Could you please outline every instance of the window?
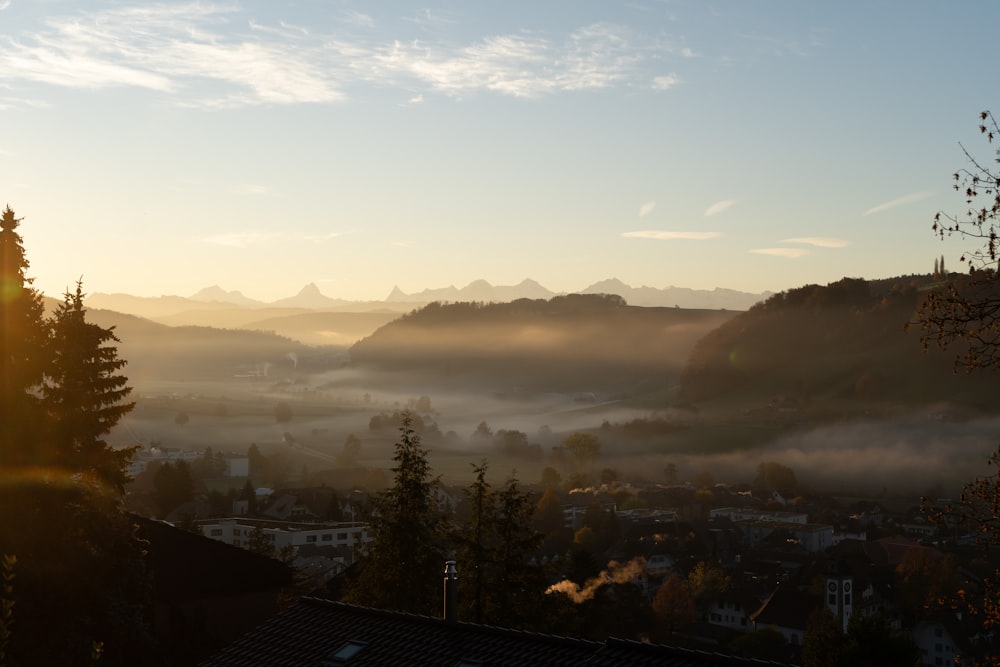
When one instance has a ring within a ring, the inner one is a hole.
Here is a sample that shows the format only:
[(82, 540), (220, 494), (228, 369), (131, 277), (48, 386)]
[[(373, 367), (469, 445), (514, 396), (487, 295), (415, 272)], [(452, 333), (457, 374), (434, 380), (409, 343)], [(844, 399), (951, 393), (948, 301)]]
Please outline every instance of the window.
[(234, 530), (233, 528), (233, 533), (234, 537), (238, 537), (242, 534), (241, 533), (239, 528), (235, 528)]
[(334, 665), (339, 665), (346, 664), (366, 647), (367, 643), (359, 641), (351, 640), (333, 652), (330, 653), (326, 658), (321, 661), (321, 667), (331, 667)]
[(828, 595), (828, 604), (834, 607), (837, 603), (836, 595), (835, 594), (832, 594)]
[(216, 537), (221, 537), (223, 534), (223, 530), (220, 528), (213, 528), (210, 532), (211, 536)]
[(844, 602), (845, 606), (847, 606), (851, 605), (851, 595), (847, 592), (844, 596)]
[(317, 536), (315, 535), (310, 535), (306, 536), (306, 542), (309, 543), (313, 543), (317, 542)]
[(328, 533), (322, 535), (322, 541), (326, 542), (331, 541), (332, 541), (332, 534)]
[(348, 533), (346, 532), (338, 532), (337, 537), (338, 541), (347, 541)]

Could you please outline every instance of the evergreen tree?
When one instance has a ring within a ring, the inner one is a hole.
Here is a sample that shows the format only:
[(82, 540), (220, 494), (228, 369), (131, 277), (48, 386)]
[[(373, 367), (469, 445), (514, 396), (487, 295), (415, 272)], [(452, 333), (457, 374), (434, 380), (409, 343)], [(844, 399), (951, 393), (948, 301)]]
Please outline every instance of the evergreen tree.
[(529, 495), (520, 490), (518, 481), (513, 474), (496, 494), (496, 514), (494, 526), (498, 543), (496, 562), (496, 573), (490, 582), (489, 589), (494, 597), (489, 623), (505, 627), (534, 627), (543, 611), (544, 593), (546, 586), (546, 572), (534, 561), (544, 536), (532, 527), (534, 506)]
[(528, 627), (538, 620), (547, 583), (543, 569), (532, 561), (544, 536), (532, 527), (533, 505), (529, 496), (520, 490), (516, 477), (510, 476), (501, 490), (492, 490), (486, 479), (487, 464), (473, 466), (477, 478), (466, 491), (467, 505), (462, 528), (454, 531), (459, 573), (459, 600), (463, 620), (505, 627)]
[(118, 357), (114, 343), (119, 342), (112, 328), (106, 329), (87, 321), (83, 301), (82, 285), (78, 282), (74, 293), (67, 292), (62, 303), (52, 317), (52, 334), (49, 344), (50, 364), (41, 393), (52, 427), (50, 435), (60, 464), (74, 471), (93, 475), (100, 481), (121, 491), (128, 479), (125, 469), (134, 449), (113, 450), (103, 438), (121, 418), (134, 408), (134, 402), (125, 402), (131, 391), (125, 376), (120, 374), (127, 362)]
[(349, 588), (346, 598), (351, 602), (379, 608), (431, 615), (440, 614), (442, 573), (445, 561), (443, 526), (435, 495), (437, 480), (432, 477), (426, 451), (413, 427), (413, 417), (408, 411), (401, 414), (400, 436), (395, 446), (394, 484), (375, 498), (371, 525), (374, 541), (365, 557), (358, 563), (359, 575)]
[(8, 206), (0, 216), (0, 465), (45, 465), (53, 457), (40, 451), (42, 443), (38, 430), (41, 424), (39, 403), (35, 391), (42, 382), (45, 363), (44, 349), (47, 336), (47, 328), (41, 296), (31, 285), (32, 280), (25, 275), (29, 265), (25, 256), (22, 239), (17, 230), (21, 221)]
[(150, 582), (144, 556), (147, 544), (138, 538), (136, 528), (124, 510), (121, 492), (129, 452), (116, 452), (102, 439), (129, 409), (127, 380), (118, 373), (125, 363), (118, 359), (113, 332), (85, 322), (82, 289), (68, 296), (51, 320), (45, 319), (40, 294), (32, 288), (18, 226), (21, 222), (9, 207), (0, 216), (0, 465), (5, 483), (0, 486), (0, 553), (17, 557), (16, 604), (5, 654), (17, 665), (88, 664), (99, 645), (102, 665), (145, 665), (154, 661), (148, 629)]
[(459, 568), (459, 603), (465, 613), (461, 614), (464, 619), (482, 624), (484, 619), (485, 587), (488, 571), (494, 559), (493, 554), (496, 548), (495, 541), (491, 539), (493, 530), (493, 497), (490, 486), (485, 477), (488, 465), (485, 460), (479, 465), (472, 464), (476, 477), (471, 487), (465, 491), (468, 507), (467, 523), (463, 528), (454, 532), (454, 537), (457, 547), (457, 564)]

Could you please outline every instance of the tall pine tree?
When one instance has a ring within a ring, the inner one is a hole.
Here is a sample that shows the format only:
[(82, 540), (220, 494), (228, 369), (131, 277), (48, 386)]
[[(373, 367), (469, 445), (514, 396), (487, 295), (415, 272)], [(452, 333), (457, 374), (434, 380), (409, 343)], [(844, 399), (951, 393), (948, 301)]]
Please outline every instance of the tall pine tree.
[(31, 285), (33, 281), (25, 275), (29, 265), (25, 255), (22, 238), (17, 231), (21, 221), (9, 206), (0, 215), (0, 466), (28, 466), (49, 463), (50, 454), (41, 451), (39, 402), (35, 391), (41, 384), (45, 368), (44, 350), (47, 334), (42, 297)]
[(432, 477), (426, 451), (413, 427), (413, 416), (407, 411), (401, 417), (400, 436), (395, 446), (394, 484), (375, 498), (371, 526), (374, 542), (365, 557), (358, 562), (359, 574), (348, 590), (346, 598), (351, 602), (368, 606), (428, 615), (439, 615), (442, 607), (441, 581), (445, 561), (443, 520), (436, 501), (437, 479)]
[(65, 294), (63, 302), (53, 315), (48, 374), (41, 393), (53, 429), (49, 433), (61, 463), (74, 471), (92, 475), (101, 482), (122, 490), (127, 479), (125, 468), (132, 453), (131, 449), (115, 450), (103, 439), (120, 419), (134, 408), (135, 403), (126, 401), (131, 391), (125, 376), (119, 373), (127, 362), (119, 358), (114, 343), (120, 342), (112, 329), (105, 329), (86, 320), (82, 287), (78, 281), (75, 292)]
[(79, 286), (50, 319), (45, 318), (42, 298), (25, 274), (29, 266), (18, 230), (21, 221), (8, 206), (0, 216), (0, 553), (17, 557), (15, 596), (7, 654), (15, 665), (88, 664), (99, 649), (102, 665), (143, 665), (155, 662), (148, 625), (150, 582), (144, 556), (146, 544), (137, 538), (133, 522), (124, 511), (121, 493), (129, 453), (115, 451), (102, 439), (129, 409), (127, 381), (119, 372), (125, 363), (117, 358), (114, 333), (86, 322)]

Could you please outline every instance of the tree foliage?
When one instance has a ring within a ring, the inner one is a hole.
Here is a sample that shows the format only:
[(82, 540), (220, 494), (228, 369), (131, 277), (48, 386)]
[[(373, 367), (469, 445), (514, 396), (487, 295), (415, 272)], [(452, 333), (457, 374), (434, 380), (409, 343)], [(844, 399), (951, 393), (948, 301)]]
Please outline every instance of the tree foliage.
[(696, 620), (694, 600), (686, 583), (677, 573), (671, 573), (657, 591), (653, 599), (652, 608), (655, 622), (658, 629), (665, 638), (677, 633), (686, 632)]
[(432, 477), (426, 451), (413, 427), (413, 416), (406, 411), (401, 415), (400, 434), (395, 446), (394, 484), (374, 498), (375, 510), (370, 524), (375, 541), (359, 564), (359, 575), (348, 590), (347, 597), (351, 602), (374, 607), (431, 615), (439, 613), (441, 602), (441, 575), (445, 561), (443, 524), (436, 500), (437, 480)]
[(574, 432), (564, 439), (562, 445), (565, 450), (575, 459), (578, 464), (584, 465), (589, 464), (600, 456), (601, 446), (599, 439), (593, 434), (581, 432)]
[(81, 285), (67, 295), (51, 317), (45, 318), (41, 298), (26, 273), (29, 266), (18, 230), (21, 221), (8, 206), (0, 216), (0, 471), (0, 553), (17, 557), (17, 581), (6, 655), (17, 665), (86, 664), (98, 652), (104, 665), (141, 665), (152, 661), (151, 640), (146, 622), (149, 610), (150, 582), (144, 556), (146, 547), (123, 508), (122, 491), (131, 450), (114, 450), (104, 438), (133, 405), (126, 400), (130, 390), (121, 372), (126, 362), (118, 358), (114, 332), (87, 322)]
[(506, 627), (527, 627), (538, 620), (546, 586), (545, 571), (533, 560), (544, 536), (532, 527), (534, 507), (528, 494), (522, 491), (515, 476), (509, 477), (501, 489), (493, 489), (486, 480), (486, 461), (474, 467), (475, 481), (466, 491), (466, 511), (462, 527), (453, 531), (459, 569), (459, 597), (463, 620)]
[(57, 451), (60, 464), (77, 471), (84, 471), (122, 491), (128, 478), (124, 470), (134, 450), (129, 449), (114, 449), (103, 439), (117, 422), (134, 408), (135, 404), (126, 400), (131, 391), (125, 376), (120, 373), (127, 362), (119, 358), (114, 343), (119, 342), (112, 329), (105, 329), (86, 320), (82, 284), (78, 281), (75, 292), (67, 294), (51, 319), (50, 364), (41, 393), (52, 427), (49, 436)]
[(915, 324), (919, 326), (921, 339), (926, 347), (933, 343), (943, 348), (960, 342), (963, 346), (954, 363), (970, 371), (980, 368), (1000, 368), (1000, 246), (997, 241), (1000, 230), (1000, 169), (996, 166), (1000, 159), (1000, 149), (992, 148), (993, 140), (1000, 135), (996, 119), (990, 111), (980, 112), (979, 130), (991, 147), (992, 158), (988, 160), (974, 156), (966, 147), (961, 147), (968, 164), (953, 174), (953, 188), (963, 198), (963, 211), (954, 214), (940, 211), (935, 215), (932, 229), (941, 239), (956, 236), (973, 244), (959, 258), (969, 271), (967, 275), (949, 275), (943, 271), (943, 258), (937, 268), (944, 282), (939, 288), (928, 292), (920, 307)]

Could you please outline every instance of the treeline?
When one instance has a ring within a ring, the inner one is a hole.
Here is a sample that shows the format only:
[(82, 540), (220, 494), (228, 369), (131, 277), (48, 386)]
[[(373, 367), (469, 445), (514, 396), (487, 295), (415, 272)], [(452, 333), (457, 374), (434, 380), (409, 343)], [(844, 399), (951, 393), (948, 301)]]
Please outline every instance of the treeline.
[(770, 400), (821, 414), (834, 403), (847, 410), (852, 403), (863, 411), (877, 404), (910, 408), (942, 401), (975, 401), (985, 387), (984, 379), (954, 377), (951, 357), (935, 349), (926, 350), (916, 334), (906, 335), (906, 324), (915, 320), (917, 307), (933, 281), (926, 277), (873, 282), (847, 278), (825, 286), (809, 285), (777, 294), (711, 331), (695, 345), (681, 374), (678, 401), (689, 404), (724, 400), (747, 408), (765, 406)]

